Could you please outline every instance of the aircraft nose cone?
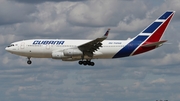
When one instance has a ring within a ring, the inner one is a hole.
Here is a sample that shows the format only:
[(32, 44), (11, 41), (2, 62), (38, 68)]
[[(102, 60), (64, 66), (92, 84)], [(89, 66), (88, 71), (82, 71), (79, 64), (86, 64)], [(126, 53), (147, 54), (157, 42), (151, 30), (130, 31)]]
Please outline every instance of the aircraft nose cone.
[(10, 51), (9, 47), (6, 47), (5, 50), (9, 52), (10, 52)]

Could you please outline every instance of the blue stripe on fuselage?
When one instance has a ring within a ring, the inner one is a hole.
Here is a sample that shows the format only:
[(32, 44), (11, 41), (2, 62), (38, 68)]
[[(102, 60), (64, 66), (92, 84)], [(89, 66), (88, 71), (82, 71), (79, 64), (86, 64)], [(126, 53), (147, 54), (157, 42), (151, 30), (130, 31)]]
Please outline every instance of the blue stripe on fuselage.
[(114, 58), (125, 57), (130, 55), (138, 46), (148, 38), (148, 36), (137, 36), (136, 38), (129, 43), (124, 47), (116, 54), (112, 57)]

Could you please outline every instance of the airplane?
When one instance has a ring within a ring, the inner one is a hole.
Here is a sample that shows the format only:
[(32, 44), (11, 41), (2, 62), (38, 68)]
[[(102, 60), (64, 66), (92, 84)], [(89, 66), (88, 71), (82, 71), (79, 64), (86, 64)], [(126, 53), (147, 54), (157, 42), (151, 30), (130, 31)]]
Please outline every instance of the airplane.
[(24, 40), (11, 43), (10, 46), (6, 47), (5, 50), (13, 54), (15, 54), (21, 56), (27, 57), (27, 64), (31, 64), (32, 63), (31, 58), (46, 58), (59, 59), (63, 61), (79, 61), (78, 63), (81, 65), (87, 66), (85, 65), (93, 66), (96, 64), (90, 60), (95, 59), (110, 59), (119, 58), (137, 55), (157, 48), (163, 45), (163, 43), (167, 41), (168, 40), (161, 40), (162, 37), (168, 25), (172, 18), (175, 13), (175, 11), (166, 11), (166, 12), (153, 22), (141, 32), (138, 35), (131, 39), (125, 40), (106, 40), (108, 36), (110, 29), (107, 30), (105, 34), (101, 37), (97, 38), (93, 40), (87, 40), (59, 39), (36, 39)]

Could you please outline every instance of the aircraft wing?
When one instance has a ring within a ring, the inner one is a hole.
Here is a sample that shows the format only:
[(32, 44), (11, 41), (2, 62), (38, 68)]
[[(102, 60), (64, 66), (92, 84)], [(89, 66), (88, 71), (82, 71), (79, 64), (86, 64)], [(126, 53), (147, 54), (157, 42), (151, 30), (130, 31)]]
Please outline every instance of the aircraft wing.
[(101, 42), (105, 40), (108, 36), (109, 32), (110, 29), (108, 29), (104, 35), (105, 36), (103, 36), (100, 38), (96, 38), (96, 39), (86, 43), (79, 46), (78, 47), (84, 54), (85, 55), (92, 57), (93, 56), (93, 52), (97, 51), (101, 46), (102, 48), (102, 43)]

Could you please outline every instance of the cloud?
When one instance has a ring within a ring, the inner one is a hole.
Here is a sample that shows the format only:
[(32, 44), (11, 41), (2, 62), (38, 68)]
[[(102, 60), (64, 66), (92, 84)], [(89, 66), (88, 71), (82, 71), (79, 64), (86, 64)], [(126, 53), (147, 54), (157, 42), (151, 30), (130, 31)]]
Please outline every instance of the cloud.
[[(90, 1), (82, 3), (78, 3), (78, 4), (72, 7), (72, 11), (71, 9), (68, 16), (68, 22), (74, 25), (84, 26), (91, 27), (104, 27), (108, 26), (115, 27), (119, 24), (118, 23), (126, 13), (130, 11), (133, 17), (134, 11), (131, 10), (133, 9), (128, 9), (128, 7), (123, 5), (123, 4), (127, 4), (128, 6), (128, 2), (124, 1), (112, 0), (114, 1), (108, 1), (108, 0), (105, 2), (101, 0), (97, 1), (99, 2), (95, 1)], [(139, 8), (134, 8), (136, 9), (140, 9), (138, 10), (144, 12), (146, 8), (143, 3), (144, 2), (138, 1), (133, 1), (134, 6), (135, 5), (144, 5)], [(125, 12), (123, 9), (119, 9), (119, 5), (120, 6), (125, 9), (127, 10)], [(139, 16), (140, 18), (140, 15), (136, 15), (134, 16)], [(125, 19), (128, 17), (124, 18)]]
[(35, 11), (35, 6), (31, 5), (32, 6), (28, 5), (22, 4), (17, 3), (9, 2), (5, 0), (1, 0), (0, 3), (0, 23), (1, 27), (3, 25), (15, 24), (16, 23), (27, 22), (31, 20), (29, 17), (31, 14), (31, 13)]
[(73, 10), (70, 10), (68, 17), (68, 22), (74, 25), (93, 27), (98, 27), (110, 25), (115, 26), (116, 24), (116, 23), (113, 18), (114, 17), (109, 17), (115, 12), (110, 12), (114, 10), (112, 7), (115, 3), (114, 1), (110, 1), (104, 2), (100, 0), (98, 1), (100, 2), (90, 1), (86, 3), (80, 3), (76, 5), (71, 9)]
[(67, 1), (72, 2), (85, 1), (87, 0), (9, 0), (11, 1), (20, 2), (21, 3), (25, 3), (36, 4), (46, 2), (62, 2)]
[(165, 83), (166, 81), (166, 80), (162, 78), (158, 78), (158, 79), (151, 81), (151, 84), (161, 83)]

